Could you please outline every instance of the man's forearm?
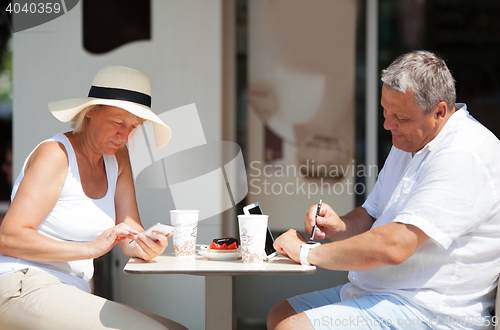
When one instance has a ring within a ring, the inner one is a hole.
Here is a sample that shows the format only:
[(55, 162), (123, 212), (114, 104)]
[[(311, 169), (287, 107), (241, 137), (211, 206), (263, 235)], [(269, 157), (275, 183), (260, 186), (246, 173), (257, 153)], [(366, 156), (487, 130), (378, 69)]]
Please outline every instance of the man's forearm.
[(373, 217), (371, 217), (365, 209), (361, 207), (358, 207), (353, 210), (345, 215), (340, 217), (343, 222), (345, 226), (345, 230), (336, 234), (332, 237), (327, 238), (333, 241), (338, 241), (346, 239), (360, 234), (370, 230), (375, 220)]
[(323, 268), (335, 270), (361, 271), (373, 269), (389, 265), (399, 265), (412, 256), (415, 252), (418, 249), (429, 240), (429, 237), (421, 230), (415, 226), (394, 222), (387, 225), (378, 227), (372, 230), (369, 230), (342, 241), (332, 242), (311, 250), (308, 256), (308, 261), (313, 264)]

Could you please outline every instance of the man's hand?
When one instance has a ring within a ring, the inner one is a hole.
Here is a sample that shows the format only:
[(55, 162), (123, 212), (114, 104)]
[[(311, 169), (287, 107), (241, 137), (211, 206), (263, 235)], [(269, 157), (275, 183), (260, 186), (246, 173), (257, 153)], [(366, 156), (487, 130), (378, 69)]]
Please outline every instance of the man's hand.
[(317, 208), (317, 204), (312, 206), (307, 213), (304, 219), (306, 234), (311, 235), (313, 226), (317, 223), (317, 226), (314, 238), (319, 239), (324, 239), (326, 238), (331, 239), (340, 232), (345, 231), (345, 224), (333, 209), (326, 203), (322, 203), (320, 212), (318, 217), (316, 219)]
[(274, 243), (274, 247), (278, 253), (291, 259), (300, 264), (300, 250), (302, 243), (306, 242), (306, 240), (301, 233), (293, 229), (291, 229), (286, 232), (277, 238)]

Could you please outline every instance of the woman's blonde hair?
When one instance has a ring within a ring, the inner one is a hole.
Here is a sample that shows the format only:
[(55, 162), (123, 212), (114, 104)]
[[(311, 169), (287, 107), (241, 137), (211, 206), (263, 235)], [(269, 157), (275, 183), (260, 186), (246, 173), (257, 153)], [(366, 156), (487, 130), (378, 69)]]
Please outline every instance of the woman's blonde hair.
[(85, 130), (86, 127), (89, 119), (86, 116), (87, 113), (92, 110), (98, 110), (97, 108), (101, 107), (103, 105), (92, 105), (85, 108), (81, 111), (72, 119), (72, 123), (71, 127), (73, 128), (73, 133), (79, 133)]

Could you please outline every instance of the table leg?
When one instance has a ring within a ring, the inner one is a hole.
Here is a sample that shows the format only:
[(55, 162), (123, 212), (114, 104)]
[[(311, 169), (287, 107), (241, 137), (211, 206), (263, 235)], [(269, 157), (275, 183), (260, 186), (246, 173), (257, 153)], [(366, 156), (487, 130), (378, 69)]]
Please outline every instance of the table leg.
[(217, 276), (205, 276), (205, 330), (236, 330), (236, 303), (235, 294), (236, 281), (234, 276), (229, 276), (225, 275)]

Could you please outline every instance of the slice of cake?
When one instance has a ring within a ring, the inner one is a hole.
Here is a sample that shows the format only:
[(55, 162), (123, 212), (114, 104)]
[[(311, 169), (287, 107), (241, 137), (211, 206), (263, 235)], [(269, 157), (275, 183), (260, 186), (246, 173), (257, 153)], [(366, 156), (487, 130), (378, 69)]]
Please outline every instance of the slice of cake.
[(235, 238), (229, 237), (225, 237), (221, 238), (217, 238), (212, 241), (207, 251), (209, 252), (216, 253), (230, 253), (239, 252), (238, 246), (238, 242)]

